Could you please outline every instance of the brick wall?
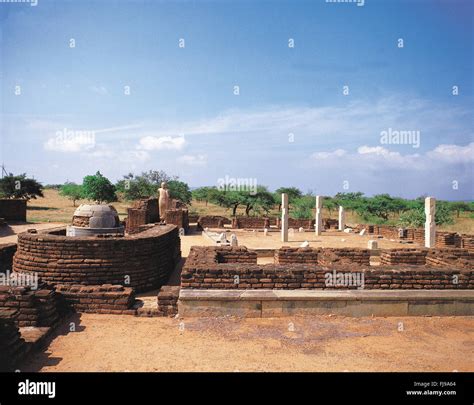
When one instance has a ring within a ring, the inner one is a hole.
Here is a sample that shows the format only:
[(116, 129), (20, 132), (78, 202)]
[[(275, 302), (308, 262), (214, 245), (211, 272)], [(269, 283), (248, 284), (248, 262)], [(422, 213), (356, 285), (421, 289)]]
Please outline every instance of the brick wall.
[(474, 235), (460, 234), (461, 240), (460, 247), (465, 248), (470, 250), (474, 250)]
[(139, 232), (140, 227), (147, 224), (147, 214), (145, 210), (136, 209), (132, 208), (127, 208), (127, 217), (125, 221), (126, 223), (126, 232), (130, 234)]
[(225, 217), (221, 216), (200, 216), (197, 223), (198, 223), (198, 229), (202, 230), (206, 228), (206, 227), (211, 228), (223, 228), (225, 224), (231, 224), (231, 220)]
[(160, 316), (175, 316), (178, 312), (178, 303), (180, 288), (179, 286), (163, 286), (160, 290), (157, 297), (158, 311)]
[[(472, 264), (468, 268), (456, 267), (448, 263), (448, 267), (440, 268), (422, 265), (400, 264), (396, 266), (386, 265), (371, 267), (368, 262), (370, 251), (363, 249), (322, 249), (300, 248), (283, 248), (275, 252), (277, 263), (260, 265), (253, 262), (219, 262), (219, 257), (222, 253), (221, 247), (192, 247), (190, 254), (181, 274), (181, 288), (226, 289), (295, 289), (357, 288), (356, 285), (334, 287), (325, 285), (327, 274), (335, 271), (347, 275), (355, 272), (364, 274), (365, 289), (474, 289), (474, 272)], [(385, 258), (398, 263), (409, 263), (417, 261), (425, 251), (421, 249), (411, 249), (405, 255), (399, 250), (395, 250), (392, 255)], [(457, 259), (472, 260), (468, 252), (451, 254)], [(441, 249), (438, 254), (450, 255), (447, 250)], [(246, 256), (245, 249), (234, 253)], [(226, 254), (237, 248), (227, 247)], [(456, 274), (456, 283), (453, 281)]]
[[(368, 234), (380, 235), (388, 239), (392, 239), (411, 240), (420, 245), (424, 245), (424, 228), (403, 228), (403, 230), (400, 234), (400, 228), (398, 227), (386, 225), (374, 225), (360, 224), (355, 228), (359, 231), (366, 228)], [(436, 234), (436, 248), (452, 247), (474, 249), (474, 235), (464, 235), (453, 232), (437, 231)]]
[(88, 286), (80, 285), (59, 285), (56, 285), (56, 292), (60, 297), (63, 303), (69, 307), (79, 312), (107, 314), (130, 314), (134, 315), (135, 311), (132, 307), (135, 301), (135, 295), (132, 288), (119, 285), (113, 285), (109, 284)]
[(135, 209), (142, 210), (146, 211), (146, 223), (156, 223), (160, 220), (158, 198), (147, 198), (134, 201), (132, 208)]
[(381, 253), (381, 265), (396, 265), (400, 264), (419, 265), (426, 265), (426, 259), (427, 249), (391, 249), (389, 250), (383, 250)]
[(42, 231), (35, 234), (31, 233), (23, 233), (18, 236), (18, 246), (13, 265), (14, 270), (20, 272), (36, 272), (41, 280), (51, 284), (72, 284), (95, 285), (107, 284), (124, 285), (135, 288), (138, 292), (160, 287), (166, 282), (181, 256), (180, 249), (180, 240), (177, 227), (172, 225), (161, 226), (157, 225), (137, 234), (124, 237), (112, 237), (108, 238), (88, 237), (71, 238)]
[(323, 219), (322, 221), (324, 229), (338, 229), (338, 225), (339, 221), (337, 219), (333, 219), (327, 218), (329, 219)]
[(305, 229), (306, 230), (312, 230), (314, 231), (315, 220), (303, 219), (299, 219), (289, 218), (288, 220), (288, 224), (289, 228), (293, 228), (298, 229), (301, 227)]
[(241, 229), (262, 229), (266, 227), (269, 228), (270, 226), (270, 219), (263, 217), (236, 217), (232, 219), (232, 228)]
[(431, 266), (438, 267), (449, 267), (470, 269), (474, 269), (474, 252), (467, 249), (449, 248), (444, 248), (442, 249), (427, 249), (426, 264)]
[(254, 251), (249, 251), (245, 246), (235, 247), (227, 246), (223, 246), (215, 249), (217, 254), (217, 263), (252, 263), (257, 264), (257, 253)]
[(51, 326), (55, 324), (59, 318), (57, 307), (57, 298), (55, 294), (54, 289), (43, 286), (34, 291), (28, 286), (23, 287), (3, 286), (0, 286), (0, 308), (8, 308), (17, 310), (15, 321), (19, 327), (30, 326), (40, 327), (47, 326)]
[(303, 263), (318, 264), (318, 254), (320, 251), (320, 249), (314, 249), (309, 247), (301, 248), (297, 248), (283, 247), (280, 249), (275, 250), (274, 260), (276, 264), (290, 264)]
[(0, 218), (3, 218), (8, 221), (21, 221), (26, 222), (26, 218), (27, 204), (26, 200), (18, 199), (0, 199)]
[(366, 249), (356, 248), (325, 248), (320, 250), (318, 257), (318, 263), (321, 265), (328, 265), (326, 266), (335, 265), (363, 265), (370, 266), (370, 250)]
[(15, 309), (4, 308), (0, 308), (0, 372), (10, 372), (15, 370), (15, 368), (29, 351), (30, 347), (21, 336), (16, 322), (17, 312)]
[[(273, 264), (259, 265), (231, 264), (227, 263), (199, 267), (185, 266), (181, 276), (181, 288), (213, 289), (331, 289), (335, 288), (348, 289), (356, 289), (357, 285), (332, 287), (326, 285), (326, 274), (335, 272), (347, 274), (354, 273), (354, 269), (343, 266), (334, 266), (330, 268), (319, 266), (310, 266), (303, 264), (279, 265)], [(364, 274), (364, 289), (474, 289), (474, 270), (433, 269), (416, 266), (398, 266), (396, 267), (368, 268), (360, 267), (356, 271)], [(457, 275), (457, 283), (453, 282), (453, 275)]]
[(17, 245), (13, 243), (14, 244), (0, 244), (0, 273), (4, 273), (8, 270), (12, 270), (13, 257), (16, 251), (17, 247)]
[(188, 210), (184, 209), (171, 209), (166, 211), (165, 216), (165, 220), (167, 224), (177, 225), (178, 229), (183, 228), (187, 233), (189, 230), (189, 225)]

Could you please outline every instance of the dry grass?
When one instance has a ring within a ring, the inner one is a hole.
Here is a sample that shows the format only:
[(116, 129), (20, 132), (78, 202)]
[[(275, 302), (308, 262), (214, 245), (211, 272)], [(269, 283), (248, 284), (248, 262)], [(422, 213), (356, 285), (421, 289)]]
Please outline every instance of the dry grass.
[[(72, 201), (64, 197), (60, 196), (58, 191), (53, 189), (46, 189), (44, 192), (44, 198), (40, 198), (28, 201), (27, 220), (30, 222), (38, 223), (45, 222), (64, 222), (69, 223), (71, 220), (75, 209), (82, 203), (90, 203), (90, 201), (84, 200), (76, 201), (76, 205), (74, 208)], [(131, 204), (126, 202), (116, 202), (112, 204), (117, 210), (121, 219), (125, 218), (127, 215), (127, 208), (131, 206)]]
[[(74, 211), (77, 206), (82, 203), (91, 203), (86, 200), (77, 201), (75, 208), (71, 201), (64, 197), (60, 196), (57, 190), (51, 189), (44, 190), (45, 197), (32, 200), (28, 203), (28, 211), (27, 218), (29, 222), (70, 222)], [(194, 200), (189, 210), (200, 215), (218, 215), (230, 217), (232, 211), (211, 203), (207, 203)], [(441, 230), (472, 234), (474, 233), (474, 220), (467, 213), (459, 218), (454, 218), (456, 222), (452, 225), (445, 225), (438, 228)], [(121, 219), (125, 218), (127, 214), (127, 208), (131, 206), (131, 202), (116, 202), (112, 204), (117, 210)], [(350, 211), (346, 213), (346, 222), (350, 224), (363, 223), (365, 222), (356, 214)], [(336, 219), (338, 214), (335, 210), (329, 212), (323, 208), (323, 217)], [(272, 210), (269, 215), (277, 217), (281, 214), (277, 210)], [(238, 208), (237, 215), (245, 215), (243, 208)], [(395, 222), (397, 218), (390, 218)]]

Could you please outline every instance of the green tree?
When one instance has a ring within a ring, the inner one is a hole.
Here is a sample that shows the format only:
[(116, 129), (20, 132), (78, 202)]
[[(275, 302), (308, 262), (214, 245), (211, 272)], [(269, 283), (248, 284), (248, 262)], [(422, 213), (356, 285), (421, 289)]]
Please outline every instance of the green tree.
[(195, 200), (198, 201), (204, 201), (206, 206), (207, 206), (209, 201), (212, 201), (219, 192), (219, 190), (215, 187), (201, 187), (192, 191), (192, 195)]
[(82, 198), (83, 198), (83, 189), (82, 185), (79, 185), (72, 182), (66, 182), (59, 190), (59, 194), (69, 199), (73, 202), (73, 206), (75, 207), (76, 205), (76, 201)]
[(0, 181), (0, 196), (4, 198), (17, 199), (27, 199), (25, 200), (35, 199), (38, 197), (43, 197), (43, 186), (38, 182), (34, 179), (26, 177), (26, 173), (19, 175), (14, 175), (10, 172), (7, 176), (3, 177)]
[(378, 195), (373, 196), (375, 197), (365, 199), (365, 203), (361, 204), (356, 209), (359, 214), (364, 218), (369, 218), (373, 216), (380, 218), (385, 221), (388, 220), (391, 213), (399, 211), (405, 207), (405, 205), (401, 204), (400, 200), (392, 197), (388, 194), (382, 194)]
[(457, 202), (453, 202), (449, 203), (449, 209), (457, 213), (456, 214), (457, 218), (459, 218), (461, 212), (470, 212), (472, 208), (472, 204), (466, 203), (468, 202), (459, 201), (455, 201)]
[(250, 216), (250, 212), (253, 210), (258, 212), (263, 210), (267, 214), (275, 204), (274, 195), (268, 191), (267, 187), (263, 186), (258, 186), (255, 194), (242, 191), (238, 193), (241, 195), (241, 201), (245, 208), (245, 212), (247, 216)]
[(84, 177), (83, 182), (83, 193), (84, 197), (90, 200), (97, 201), (99, 204), (103, 202), (109, 202), (116, 201), (117, 199), (115, 186), (105, 177), (98, 170), (95, 175), (91, 175)]
[(176, 181), (178, 177), (169, 175), (165, 172), (161, 170), (150, 170), (147, 172), (142, 172), (139, 176), (132, 173), (123, 176), (123, 179), (116, 183), (116, 189), (123, 195), (126, 200), (136, 200), (150, 197), (157, 196), (158, 190), (162, 182), (167, 182)]
[(146, 198), (157, 195), (157, 186), (149, 181), (146, 177), (142, 176), (136, 176), (130, 172), (129, 174), (124, 176), (123, 175), (124, 179), (117, 182), (116, 186), (116, 190), (122, 194), (126, 200), (137, 200), (142, 198)]
[(232, 210), (232, 216), (236, 217), (237, 210), (240, 205), (244, 203), (243, 196), (239, 192), (235, 191), (222, 190), (217, 190), (217, 192), (212, 195), (212, 202), (222, 207)]
[(336, 200), (334, 198), (325, 196), (324, 198), (323, 196), (323, 208), (326, 208), (329, 212), (330, 217), (332, 213), (332, 211), (338, 210), (338, 204)]
[(191, 204), (192, 198), (192, 194), (189, 188), (188, 184), (181, 181), (175, 180), (171, 180), (167, 182), (169, 190), (170, 197), (176, 199), (180, 200), (187, 205)]
[[(423, 227), (426, 219), (423, 206), (419, 206), (418, 208), (409, 210), (402, 213), (399, 218), (398, 223), (400, 226), (407, 227), (411, 227), (418, 228)], [(452, 216), (452, 212), (449, 207), (448, 203), (442, 201), (438, 201), (436, 205), (435, 220), (436, 225), (450, 224), (454, 223)]]
[(275, 191), (274, 195), (274, 199), (278, 204), (278, 211), (281, 211), (281, 194), (285, 192), (288, 196), (288, 202), (289, 206), (297, 199), (301, 197), (302, 195), (302, 191), (295, 187), (280, 187)]
[(312, 218), (313, 210), (315, 207), (315, 197), (306, 195), (299, 198), (294, 201), (290, 214), (291, 217), (297, 219), (308, 219)]

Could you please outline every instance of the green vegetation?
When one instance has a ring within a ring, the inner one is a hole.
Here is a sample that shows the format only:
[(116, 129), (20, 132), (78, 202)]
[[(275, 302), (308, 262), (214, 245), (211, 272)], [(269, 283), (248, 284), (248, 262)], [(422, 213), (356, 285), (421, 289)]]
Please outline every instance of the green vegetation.
[(98, 171), (95, 175), (91, 175), (84, 177), (82, 186), (84, 198), (95, 201), (99, 203), (117, 201), (116, 190), (114, 185), (105, 177)]
[(26, 177), (26, 173), (18, 175), (13, 175), (11, 172), (7, 175), (0, 179), (0, 198), (6, 198), (13, 199), (13, 198), (30, 200), (31, 199), (35, 199), (38, 197), (43, 197), (43, 186), (38, 182), (35, 179)]
[(76, 184), (72, 182), (68, 182), (61, 186), (59, 190), (59, 194), (67, 198), (73, 202), (73, 206), (76, 206), (76, 201), (81, 199), (84, 197), (84, 193), (83, 186), (81, 185)]

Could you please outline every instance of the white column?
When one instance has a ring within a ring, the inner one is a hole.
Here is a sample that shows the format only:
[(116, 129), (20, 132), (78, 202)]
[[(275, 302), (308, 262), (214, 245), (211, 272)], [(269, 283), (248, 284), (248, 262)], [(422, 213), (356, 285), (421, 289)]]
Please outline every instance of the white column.
[(344, 230), (345, 222), (345, 214), (344, 207), (340, 206), (339, 207), (339, 220), (338, 229), (339, 231), (343, 231)]
[(426, 197), (425, 200), (425, 247), (430, 248), (434, 248), (436, 243), (436, 228), (435, 223), (436, 201), (434, 197)]
[(316, 196), (316, 206), (315, 227), (315, 234), (317, 235), (321, 235), (322, 229), (322, 207), (323, 197), (321, 196)]
[(288, 196), (286, 193), (282, 193), (282, 207), (281, 228), (281, 241), (284, 242), (288, 242)]

